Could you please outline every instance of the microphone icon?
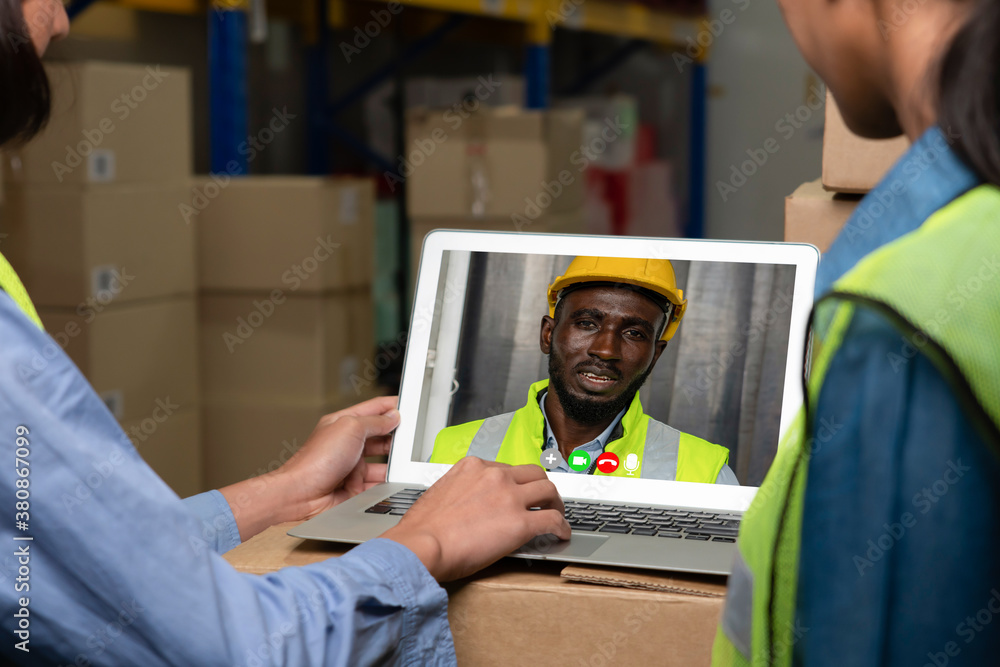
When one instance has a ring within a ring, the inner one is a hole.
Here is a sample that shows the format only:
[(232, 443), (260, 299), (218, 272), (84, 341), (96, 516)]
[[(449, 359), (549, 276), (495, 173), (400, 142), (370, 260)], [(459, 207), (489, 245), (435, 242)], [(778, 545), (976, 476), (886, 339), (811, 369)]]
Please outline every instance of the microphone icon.
[(627, 471), (627, 475), (632, 475), (639, 467), (639, 456), (635, 453), (629, 453), (626, 457), (625, 461), (624, 466)]

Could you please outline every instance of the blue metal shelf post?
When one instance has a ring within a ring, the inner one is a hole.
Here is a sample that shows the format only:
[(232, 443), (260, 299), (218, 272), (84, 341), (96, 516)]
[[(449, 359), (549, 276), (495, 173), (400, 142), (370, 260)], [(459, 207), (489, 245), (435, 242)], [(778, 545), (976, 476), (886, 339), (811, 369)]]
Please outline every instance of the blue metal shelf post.
[(248, 174), (247, 141), (249, 132), (247, 78), (247, 0), (212, 0), (208, 13), (209, 46), (210, 134), (211, 172), (216, 173), (227, 173), (231, 175), (244, 175)]
[(548, 45), (542, 45), (530, 44), (527, 53), (525, 77), (526, 85), (526, 106), (531, 109), (546, 109), (549, 105), (550, 69), (550, 54)]
[(526, 106), (530, 109), (545, 109), (550, 106), (551, 66), (550, 50), (553, 36), (551, 27), (546, 19), (539, 17), (528, 25), (528, 42), (525, 65)]
[(687, 238), (703, 238), (705, 217), (705, 179), (707, 140), (707, 65), (697, 62), (692, 69), (692, 79), (689, 151), (690, 149), (689, 170), (689, 218), (686, 232)]
[(328, 65), (329, 51), (329, 10), (326, 0), (317, 0), (315, 4), (315, 42), (307, 47), (307, 85), (308, 145), (307, 149), (308, 163), (308, 173), (314, 175), (324, 175), (330, 172), (329, 127), (327, 108), (329, 101), (329, 69)]

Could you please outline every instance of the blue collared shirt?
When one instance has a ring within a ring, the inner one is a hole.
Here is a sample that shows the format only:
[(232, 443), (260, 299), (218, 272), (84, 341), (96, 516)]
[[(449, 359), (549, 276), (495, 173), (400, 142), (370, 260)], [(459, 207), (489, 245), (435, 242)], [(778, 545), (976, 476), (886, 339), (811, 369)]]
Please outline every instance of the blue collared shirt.
[[(238, 529), (225, 499), (216, 491), (183, 502), (149, 469), (100, 399), (58, 345), (23, 315), (7, 294), (0, 292), (0, 441), (6, 454), (0, 476), (0, 505), (9, 512), (0, 525), (0, 596), (3, 610), (3, 662), (39, 664), (176, 665), (353, 665), (365, 664), (448, 665), (456, 663), (444, 592), (410, 550), (390, 540), (378, 539), (357, 547), (342, 557), (261, 576), (239, 573), (218, 554), (239, 543)], [(18, 477), (15, 470), (15, 441), (19, 425), (28, 431), (19, 456), (28, 466), (29, 476)], [(28, 609), (26, 635), (15, 635), (20, 620), (12, 614), (21, 607)], [(16, 501), (24, 504), (23, 530), (15, 524)], [(27, 638), (27, 654), (15, 646)]]
[[(820, 392), (814, 423), (830, 426), (825, 433), (815, 432), (806, 488), (793, 654), (796, 665), (994, 665), (1000, 643), (1000, 462), (972, 426), (937, 368), (923, 354), (907, 355), (903, 364), (889, 362), (905, 355), (905, 338), (880, 315), (859, 307), (840, 348), (832, 361)], [(945, 133), (936, 127), (927, 131), (861, 203), (821, 263), (816, 290), (819, 297), (867, 254), (917, 229), (930, 215), (980, 183), (950, 148)], [(1000, 224), (1000, 220), (983, 220), (982, 224)]]
[[(551, 429), (545, 408), (545, 401), (548, 393), (546, 389), (539, 399), (539, 404), (545, 424), (545, 441), (542, 452), (551, 451), (552, 455), (558, 457), (557, 461), (551, 464), (543, 459), (543, 466), (554, 472), (568, 472), (580, 474), (589, 474), (594, 468), (597, 457), (602, 454), (614, 429), (621, 421), (628, 409), (627, 407), (621, 411), (604, 431), (593, 440), (589, 442), (574, 448), (573, 452), (584, 451), (588, 453), (592, 462), (590, 467), (580, 470), (572, 470), (561, 454), (555, 436)], [(739, 485), (739, 482), (729, 465), (724, 465), (717, 476), (715, 484)]]
[(580, 474), (588, 474), (594, 467), (597, 457), (602, 454), (612, 432), (621, 420), (628, 409), (627, 407), (620, 412), (603, 432), (593, 440), (589, 442), (574, 448), (573, 452), (584, 451), (588, 453), (592, 462), (590, 467), (579, 470), (572, 470), (561, 454), (555, 436), (551, 429), (545, 408), (545, 402), (548, 394), (547, 390), (538, 401), (545, 423), (545, 442), (542, 452), (551, 451), (553, 455), (559, 457), (555, 466), (545, 463), (546, 467), (553, 472), (570, 472)]

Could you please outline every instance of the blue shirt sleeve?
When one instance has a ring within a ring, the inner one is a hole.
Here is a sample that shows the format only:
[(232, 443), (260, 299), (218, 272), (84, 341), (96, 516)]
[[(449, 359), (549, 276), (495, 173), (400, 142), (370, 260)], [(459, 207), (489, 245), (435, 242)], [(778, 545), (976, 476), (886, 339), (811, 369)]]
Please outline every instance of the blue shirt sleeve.
[[(12, 513), (0, 525), (0, 604), (5, 611), (0, 621), (6, 641), (0, 645), (0, 662), (44, 664), (185, 665), (454, 665), (454, 648), (448, 623), (446, 594), (412, 553), (397, 543), (376, 539), (336, 559), (259, 576), (237, 572), (216, 551), (220, 541), (204, 539), (203, 513), (191, 511), (147, 466), (97, 396), (55, 342), (28, 322), (5, 294), (0, 294), (0, 436), (8, 455), (0, 475), (0, 505)], [(21, 458), (31, 467), (27, 478), (15, 475), (14, 451), (17, 426), (28, 431)], [(15, 525), (13, 513), (17, 501), (27, 502), (23, 527)], [(24, 607), (28, 621), (22, 622), (10, 612)]]
[(814, 418), (814, 451), (810, 461), (806, 491), (796, 616), (803, 630), (793, 652), (795, 664), (841, 666), (995, 664), (1000, 648), (1000, 467), (997, 455), (983, 442), (937, 369), (880, 316), (859, 309), (824, 381)]
[(207, 543), (210, 548), (218, 553), (224, 553), (241, 544), (241, 539), (236, 521), (230, 506), (223, 495), (216, 489), (211, 491), (192, 496), (183, 500), (187, 510), (197, 517), (201, 525), (201, 538)]

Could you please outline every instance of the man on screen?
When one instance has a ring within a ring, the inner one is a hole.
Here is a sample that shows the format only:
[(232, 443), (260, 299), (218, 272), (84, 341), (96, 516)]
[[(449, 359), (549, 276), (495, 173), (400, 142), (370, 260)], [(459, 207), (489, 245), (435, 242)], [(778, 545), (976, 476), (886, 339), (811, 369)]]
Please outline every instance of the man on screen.
[(729, 450), (655, 421), (643, 412), (638, 392), (678, 327), (687, 305), (669, 260), (595, 257), (577, 257), (548, 289), (549, 314), (541, 319), (540, 350), (549, 356), (549, 378), (530, 385), (526, 406), (513, 412), (446, 428), (438, 434), (430, 461), (436, 463), (454, 463), (467, 455), (514, 465), (535, 463), (552, 471), (710, 483), (739, 484), (728, 464)]

